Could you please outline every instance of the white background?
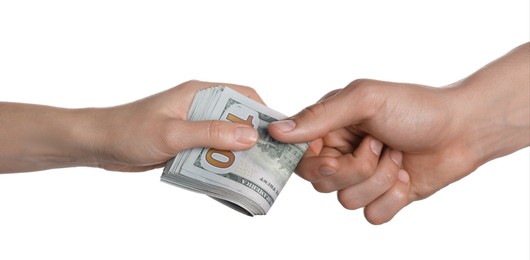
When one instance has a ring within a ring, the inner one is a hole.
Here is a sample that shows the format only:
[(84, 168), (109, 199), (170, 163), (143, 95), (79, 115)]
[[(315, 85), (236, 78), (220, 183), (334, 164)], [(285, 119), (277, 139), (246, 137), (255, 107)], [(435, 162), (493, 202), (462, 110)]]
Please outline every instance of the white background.
[[(236, 83), (254, 87), (269, 106), (291, 116), (329, 91), (342, 87), (358, 77), (442, 86), (463, 78), (489, 62), (530, 39), (529, 2), (521, 0), (475, 1), (264, 1), (253, 3), (245, 1), (105, 1), (0, 1), (0, 100), (44, 104), (65, 107), (110, 106), (129, 102), (161, 91), (190, 79)], [(143, 173), (119, 173), (90, 168), (72, 168), (31, 173), (0, 175), (0, 259), (287, 259), (428, 259), (529, 259), (529, 152), (528, 148), (481, 166), (476, 172), (425, 200), (411, 204), (386, 225), (374, 226), (365, 221), (361, 210), (349, 211), (341, 207), (334, 194), (321, 194), (296, 175), (292, 177), (268, 215), (251, 218), (240, 214), (204, 196), (176, 188), (159, 181), (161, 169)], [(351, 109), (364, 109), (351, 104)]]

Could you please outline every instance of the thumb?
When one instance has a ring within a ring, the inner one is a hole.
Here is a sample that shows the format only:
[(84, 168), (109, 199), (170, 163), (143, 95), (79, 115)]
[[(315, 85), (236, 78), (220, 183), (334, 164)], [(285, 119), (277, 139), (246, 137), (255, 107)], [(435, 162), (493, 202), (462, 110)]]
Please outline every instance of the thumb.
[(187, 149), (197, 147), (207, 147), (225, 150), (243, 150), (251, 148), (258, 141), (258, 133), (253, 127), (241, 124), (217, 120), (203, 121), (197, 121), (177, 120), (168, 135), (167, 140), (168, 145), (174, 150), (178, 152)]
[(362, 113), (350, 105), (355, 102), (350, 98), (350, 92), (342, 90), (324, 100), (310, 106), (306, 108), (291, 118), (274, 122), (269, 125), (269, 132), (272, 137), (282, 142), (293, 143), (297, 143), (308, 142), (324, 136), (328, 133), (339, 128), (354, 124), (360, 121), (363, 116)]

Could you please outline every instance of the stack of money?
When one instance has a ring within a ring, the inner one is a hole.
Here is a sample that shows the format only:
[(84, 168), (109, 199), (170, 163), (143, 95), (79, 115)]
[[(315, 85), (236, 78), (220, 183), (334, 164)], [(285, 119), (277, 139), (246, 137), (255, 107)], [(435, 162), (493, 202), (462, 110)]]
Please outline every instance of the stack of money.
[(168, 162), (161, 177), (162, 181), (190, 190), (205, 194), (238, 211), (251, 216), (258, 215), (265, 215), (276, 200), (307, 148), (309, 144), (286, 144), (275, 140), (268, 134), (268, 126), (270, 122), (283, 119), (285, 116), (227, 87), (218, 86), (202, 90), (197, 93), (190, 108), (188, 120), (222, 120), (251, 125), (258, 131), (259, 137), (257, 144), (247, 151), (228, 151), (211, 148), (193, 148), (181, 152)]

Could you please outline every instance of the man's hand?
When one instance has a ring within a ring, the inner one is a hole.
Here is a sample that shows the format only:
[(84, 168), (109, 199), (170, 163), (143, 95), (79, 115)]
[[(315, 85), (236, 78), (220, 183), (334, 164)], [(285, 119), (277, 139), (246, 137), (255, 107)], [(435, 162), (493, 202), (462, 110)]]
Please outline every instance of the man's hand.
[[(474, 171), (479, 166), (490, 160), (510, 153), (529, 145), (530, 115), (529, 95), (530, 81), (530, 44), (527, 43), (488, 65), (467, 78), (444, 88), (436, 88), (418, 85), (386, 82), (371, 80), (356, 80), (343, 89), (330, 92), (319, 102), (307, 108), (288, 120), (276, 122), (270, 125), (269, 130), (272, 136), (280, 141), (293, 143), (313, 141), (310, 150), (298, 166), (297, 172), (300, 176), (312, 182), (316, 189), (323, 192), (338, 191), (339, 200), (348, 210), (364, 207), (367, 220), (375, 224), (387, 222), (402, 208), (413, 201), (425, 198)], [(358, 156), (357, 151), (365, 151), (374, 138), (386, 144), (389, 158), (401, 158), (396, 151), (403, 151), (401, 169), (391, 168), (384, 156), (377, 162), (372, 158)]]

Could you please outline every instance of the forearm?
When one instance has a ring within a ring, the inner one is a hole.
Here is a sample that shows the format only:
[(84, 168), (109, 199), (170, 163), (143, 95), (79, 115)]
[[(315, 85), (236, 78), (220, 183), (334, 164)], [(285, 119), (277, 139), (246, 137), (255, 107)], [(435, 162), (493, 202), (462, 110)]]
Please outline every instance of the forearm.
[(463, 136), (470, 147), (477, 166), (491, 160), (508, 154), (528, 146), (530, 142), (530, 44), (526, 43), (504, 56), (489, 64), (466, 79), (456, 84), (455, 91), (457, 105), (462, 116), (459, 123), (462, 127)]
[(37, 105), (13, 103), (0, 103), (0, 173), (33, 171), (46, 169), (79, 166), (96, 166), (96, 156), (93, 152), (97, 133), (97, 120), (95, 116), (95, 109), (67, 109)]

